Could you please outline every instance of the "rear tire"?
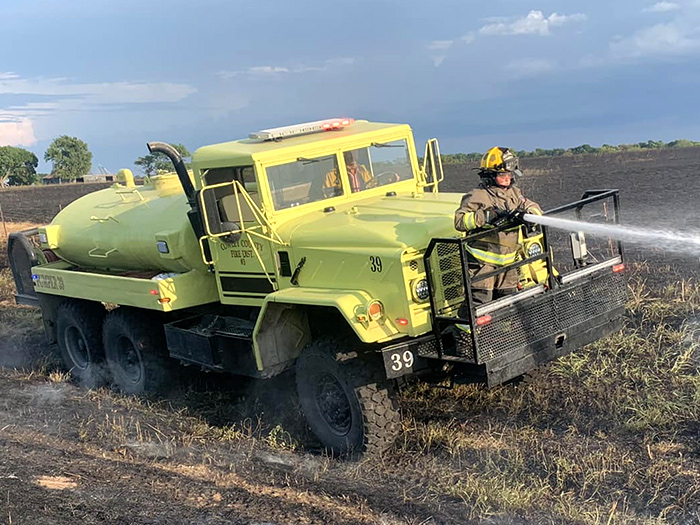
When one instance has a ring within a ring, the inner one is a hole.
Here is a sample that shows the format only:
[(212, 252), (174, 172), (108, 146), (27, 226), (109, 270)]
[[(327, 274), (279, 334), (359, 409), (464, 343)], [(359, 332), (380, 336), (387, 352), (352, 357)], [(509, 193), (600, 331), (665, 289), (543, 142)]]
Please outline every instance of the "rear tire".
[(105, 310), (101, 304), (87, 301), (67, 300), (59, 305), (56, 316), (56, 338), (61, 358), (66, 368), (78, 384), (91, 388), (98, 387), (105, 384), (107, 376), (104, 351), (101, 336)]
[(371, 355), (361, 359), (355, 352), (344, 352), (341, 343), (333, 339), (318, 339), (306, 347), (297, 361), (296, 370), (297, 389), (302, 409), (310, 428), (330, 453), (342, 456), (364, 452), (375, 454), (382, 452), (394, 442), (400, 429), (400, 415), (395, 398), (396, 392), (394, 383), (386, 379), (381, 363)]
[(160, 390), (172, 379), (175, 363), (168, 357), (162, 320), (152, 313), (121, 307), (110, 312), (105, 319), (103, 331), (103, 338), (107, 365), (111, 373), (114, 386), (123, 393), (136, 395)]

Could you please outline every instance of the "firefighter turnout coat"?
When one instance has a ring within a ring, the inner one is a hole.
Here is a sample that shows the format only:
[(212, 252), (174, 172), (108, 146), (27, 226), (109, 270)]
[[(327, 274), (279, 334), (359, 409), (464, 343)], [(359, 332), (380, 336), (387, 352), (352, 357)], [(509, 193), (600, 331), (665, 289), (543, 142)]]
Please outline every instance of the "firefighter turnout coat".
[[(524, 197), (519, 188), (512, 184), (505, 189), (495, 185), (487, 185), (483, 183), (471, 192), (463, 196), (460, 207), (455, 212), (454, 223), (456, 230), (468, 232), (481, 228), (494, 228), (485, 222), (485, 214), (486, 210), (522, 211), (533, 214), (542, 215), (542, 211), (538, 204)], [(466, 248), (475, 259), (482, 263), (497, 266), (503, 266), (515, 262), (518, 245), (518, 232), (520, 225), (498, 232), (488, 233), (469, 244)]]

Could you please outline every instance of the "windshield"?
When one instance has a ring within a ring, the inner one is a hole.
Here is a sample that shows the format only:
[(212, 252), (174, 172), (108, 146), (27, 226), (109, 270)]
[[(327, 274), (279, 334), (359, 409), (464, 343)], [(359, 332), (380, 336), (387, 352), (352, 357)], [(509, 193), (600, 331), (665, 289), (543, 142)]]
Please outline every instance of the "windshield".
[(343, 153), (346, 169), (352, 192), (357, 192), (413, 178), (407, 143), (404, 139), (386, 143), (376, 143), (367, 148), (363, 148), (347, 151)]
[(340, 183), (336, 186), (331, 182), (327, 182), (339, 171), (335, 154), (314, 158), (299, 158), (294, 162), (266, 168), (275, 209), (279, 210), (325, 199), (343, 194)]
[[(405, 139), (384, 143), (376, 143), (366, 147), (343, 151), (341, 155), (344, 167), (340, 167), (340, 159), (336, 154), (317, 157), (299, 157), (296, 161), (276, 166), (267, 167), (266, 170), (275, 209), (280, 210), (343, 195), (344, 186), (354, 193), (414, 178), (410, 160), (408, 145)], [(341, 173), (348, 178), (344, 183)]]

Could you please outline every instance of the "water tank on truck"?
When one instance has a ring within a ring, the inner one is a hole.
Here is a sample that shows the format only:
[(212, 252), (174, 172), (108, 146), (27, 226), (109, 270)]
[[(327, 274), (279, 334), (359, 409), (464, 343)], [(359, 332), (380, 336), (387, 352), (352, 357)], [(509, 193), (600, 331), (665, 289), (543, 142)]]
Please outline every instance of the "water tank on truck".
[(205, 270), (197, 240), (187, 216), (189, 204), (176, 174), (165, 174), (156, 176), (143, 186), (135, 186), (129, 172), (125, 177), (125, 184), (120, 184), (83, 196), (63, 209), (46, 228), (47, 242), (54, 253), (60, 258), (78, 267), (116, 271), (158, 271), (183, 273), (193, 269)]

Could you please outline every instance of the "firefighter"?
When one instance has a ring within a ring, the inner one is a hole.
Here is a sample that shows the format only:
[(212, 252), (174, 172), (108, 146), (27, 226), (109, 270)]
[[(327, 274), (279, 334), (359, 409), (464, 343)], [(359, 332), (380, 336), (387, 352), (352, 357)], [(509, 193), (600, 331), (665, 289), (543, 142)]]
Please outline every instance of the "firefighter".
[[(377, 185), (373, 183), (372, 175), (364, 164), (358, 164), (354, 151), (347, 151), (343, 154), (351, 190), (354, 193)], [(325, 177), (324, 192), (324, 197), (338, 196), (342, 194), (342, 188), (338, 171), (335, 169), (327, 173)]]
[[(493, 147), (485, 153), (481, 160), (479, 169), (480, 182), (479, 186), (463, 197), (459, 209), (455, 211), (454, 224), (458, 231), (470, 232), (481, 228), (492, 229), (509, 222), (512, 226), (498, 232), (489, 233), (466, 246), (468, 258), (468, 270), (472, 279), (514, 262), (518, 245), (518, 231), (522, 226), (522, 214), (526, 213), (542, 215), (542, 210), (538, 204), (524, 197), (516, 184), (518, 178), (521, 174), (518, 164), (518, 159), (513, 150), (501, 147)], [(504, 272), (473, 283), (472, 288), (472, 296), (474, 304), (482, 304), (517, 291), (518, 277), (517, 269), (511, 269)], [(464, 303), (457, 314), (463, 318), (469, 316)]]

